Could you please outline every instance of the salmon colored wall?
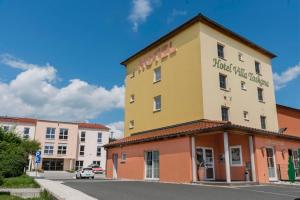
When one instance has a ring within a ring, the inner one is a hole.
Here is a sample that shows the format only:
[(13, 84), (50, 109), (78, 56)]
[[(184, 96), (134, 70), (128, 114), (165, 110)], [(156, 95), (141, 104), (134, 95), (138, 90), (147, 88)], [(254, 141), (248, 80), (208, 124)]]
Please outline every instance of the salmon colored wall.
[(286, 132), (284, 133), (287, 134), (292, 135), (300, 137), (300, 112), (295, 110), (277, 106), (277, 112), (278, 118), (279, 128), (287, 128)]
[[(145, 168), (144, 161), (144, 152), (152, 150), (158, 150), (160, 154), (160, 181), (167, 182), (192, 182), (191, 149), (191, 143), (189, 137), (183, 137), (181, 138), (171, 139), (159, 141), (138, 144), (121, 147), (116, 147), (108, 149), (107, 160), (107, 177), (112, 178), (113, 176), (113, 154), (118, 152), (118, 178), (133, 179), (144, 180), (145, 175), (144, 172)], [(124, 162), (121, 161), (121, 154), (122, 152), (126, 153), (126, 161)]]
[[(268, 169), (267, 165), (266, 152), (265, 147), (274, 147), (275, 153), (276, 166), (278, 167), (279, 164), (281, 170), (280, 174), (277, 175), (279, 179), (281, 174), (281, 179), (286, 180), (288, 179), (287, 171), (288, 161), (288, 149), (296, 149), (300, 148), (300, 142), (275, 138), (266, 137), (260, 136), (254, 136), (255, 156), (257, 180), (261, 183), (265, 183), (269, 182)], [(278, 173), (278, 169), (277, 167), (277, 171)]]
[[(224, 180), (226, 179), (225, 168), (225, 160), (221, 161), (220, 158), (224, 153), (223, 133), (219, 133), (217, 134), (211, 135), (197, 136), (196, 139), (196, 147), (209, 147), (213, 148), (214, 152), (215, 175), (215, 179), (218, 180)], [(250, 162), (250, 157), (248, 141), (248, 137), (249, 136), (232, 133), (228, 133), (229, 146), (232, 146), (241, 145), (242, 149), (242, 159), (243, 163), (242, 166), (231, 166), (230, 168), (231, 174), (231, 178), (233, 181), (236, 180), (242, 181), (245, 180), (245, 167), (247, 162)]]

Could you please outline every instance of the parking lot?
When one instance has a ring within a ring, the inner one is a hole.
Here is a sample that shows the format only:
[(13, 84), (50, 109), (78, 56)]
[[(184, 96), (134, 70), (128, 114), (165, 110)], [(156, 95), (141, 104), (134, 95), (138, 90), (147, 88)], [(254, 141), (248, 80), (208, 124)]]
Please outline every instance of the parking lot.
[(149, 182), (127, 181), (94, 180), (71, 180), (69, 181), (65, 181), (64, 184), (81, 191), (100, 200), (154, 200), (152, 199), (161, 200), (169, 199), (176, 200), (188, 199), (191, 200), (222, 200), (226, 199), (231, 200), (300, 200), (300, 186), (274, 185), (238, 186), (240, 187), (216, 186), (193, 185), (157, 183)]

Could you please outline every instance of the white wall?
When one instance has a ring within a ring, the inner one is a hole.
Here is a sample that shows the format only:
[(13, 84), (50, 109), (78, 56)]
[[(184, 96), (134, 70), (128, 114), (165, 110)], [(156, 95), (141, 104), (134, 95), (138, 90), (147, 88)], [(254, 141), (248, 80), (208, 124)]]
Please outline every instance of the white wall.
[[(89, 165), (93, 163), (93, 161), (100, 161), (100, 165), (104, 170), (106, 166), (106, 151), (103, 146), (109, 142), (109, 133), (108, 131), (98, 130), (93, 129), (79, 128), (78, 135), (78, 151), (77, 160), (79, 161), (83, 161), (83, 167), (87, 167)], [(85, 142), (81, 142), (80, 140), (80, 136), (83, 131), (87, 132), (86, 133)], [(85, 145), (84, 156), (80, 156), (80, 145)], [(98, 133), (101, 132), (102, 134), (102, 143), (98, 143), (97, 141)], [(101, 146), (101, 156), (97, 156), (97, 146)]]
[(35, 133), (35, 125), (31, 124), (19, 123), (18, 124), (9, 122), (0, 122), (0, 126), (9, 126), (10, 130), (15, 130), (15, 131), (19, 136), (23, 138), (23, 134), (25, 126), (27, 128), (29, 128), (29, 139), (32, 140), (34, 139)]

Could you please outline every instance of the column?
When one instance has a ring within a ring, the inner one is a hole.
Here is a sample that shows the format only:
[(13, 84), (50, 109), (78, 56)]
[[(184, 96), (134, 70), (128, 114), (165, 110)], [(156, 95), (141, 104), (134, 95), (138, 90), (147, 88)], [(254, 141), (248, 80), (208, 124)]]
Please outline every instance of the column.
[(191, 139), (191, 152), (192, 156), (191, 154), (192, 158), (192, 181), (195, 182), (197, 181), (197, 177), (196, 162), (196, 158), (195, 143), (195, 136), (192, 136)]
[(253, 140), (253, 136), (249, 136), (249, 145), (250, 155), (251, 163), (251, 167), (252, 181), (255, 182), (256, 182), (256, 177), (255, 164), (254, 149)]
[(224, 139), (223, 137), (224, 143), (224, 150), (225, 164), (226, 178), (226, 182), (229, 183), (231, 182), (230, 166), (229, 158), (229, 154), (228, 139), (228, 134), (229, 133), (225, 132), (223, 134)]

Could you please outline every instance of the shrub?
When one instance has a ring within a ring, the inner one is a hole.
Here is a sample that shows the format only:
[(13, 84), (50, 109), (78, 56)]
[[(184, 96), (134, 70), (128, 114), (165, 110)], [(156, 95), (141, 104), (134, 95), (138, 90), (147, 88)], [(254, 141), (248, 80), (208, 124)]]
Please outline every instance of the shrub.
[(4, 182), (4, 178), (1, 174), (0, 176), (0, 186), (2, 186)]
[(26, 175), (21, 175), (23, 176), (7, 178), (4, 181), (4, 182), (3, 186), (7, 188), (38, 188), (39, 186), (32, 177), (30, 177)]

